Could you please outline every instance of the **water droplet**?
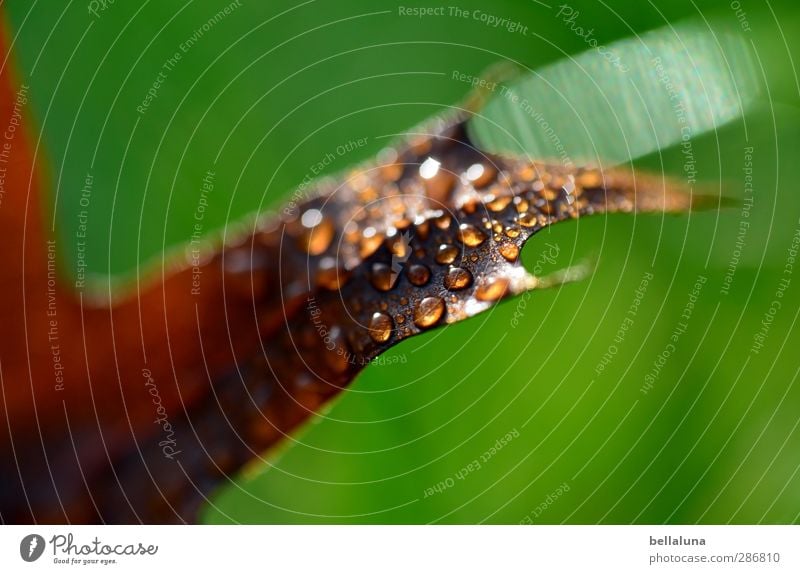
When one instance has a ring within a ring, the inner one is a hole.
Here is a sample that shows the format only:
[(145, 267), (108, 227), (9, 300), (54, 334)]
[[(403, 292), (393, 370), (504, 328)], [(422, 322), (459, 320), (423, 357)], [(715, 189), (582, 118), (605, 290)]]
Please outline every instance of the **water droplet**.
[(517, 175), (521, 180), (531, 182), (536, 176), (536, 171), (534, 167), (530, 164), (522, 167), (517, 171)]
[(562, 175), (558, 174), (554, 174), (549, 182), (548, 181), (549, 185), (553, 190), (557, 190), (561, 188), (565, 185), (565, 179)]
[[(394, 228), (401, 231), (407, 229), (411, 225), (412, 221), (405, 217), (401, 217), (394, 222)], [(389, 233), (387, 230), (387, 236), (391, 236), (395, 233)]]
[(459, 230), (459, 238), (466, 246), (475, 247), (481, 245), (487, 238), (486, 234), (478, 228), (470, 224), (465, 223), (460, 225)]
[(445, 213), (438, 217), (434, 221), (435, 225), (440, 229), (446, 229), (450, 226), (451, 218), (449, 214)]
[(424, 240), (428, 237), (430, 230), (430, 225), (428, 221), (424, 220), (418, 223), (415, 222), (416, 230), (416, 235), (419, 239)]
[(539, 206), (540, 211), (545, 214), (547, 215), (551, 215), (555, 212), (555, 208), (556, 208), (555, 204), (550, 202), (545, 202), (543, 205)]
[(577, 180), (578, 186), (585, 188), (596, 188), (601, 187), (602, 183), (602, 177), (599, 171), (594, 170), (590, 170), (582, 173), (578, 176)]
[(541, 195), (543, 198), (549, 202), (551, 202), (555, 200), (559, 197), (560, 193), (559, 189), (545, 188), (547, 189), (542, 190)]
[(335, 231), (334, 226), (330, 219), (323, 216), (319, 210), (315, 209), (309, 209), (301, 216), (301, 222), (305, 230), (299, 237), (300, 245), (305, 251), (311, 255), (321, 255), (329, 246), (333, 238)]
[(402, 260), (405, 260), (410, 252), (409, 237), (408, 235), (399, 235), (387, 241), (388, 246), (392, 254)]
[(378, 191), (372, 184), (358, 190), (358, 195), (359, 199), (362, 204), (367, 204), (374, 201), (379, 197)]
[(506, 292), (510, 282), (504, 278), (500, 277), (498, 278), (490, 279), (480, 284), (474, 294), (479, 301), (495, 301), (501, 298)]
[(474, 214), (477, 209), (478, 203), (477, 199), (472, 197), (467, 197), (469, 198), (464, 199), (460, 206), (462, 211), (466, 214)]
[(507, 261), (512, 262), (516, 261), (519, 256), (519, 250), (518, 246), (514, 244), (509, 243), (501, 246), (498, 249), (500, 253)]
[(458, 267), (453, 267), (448, 270), (443, 281), (444, 285), (447, 289), (452, 291), (459, 290), (469, 287), (472, 282), (472, 275), (468, 270)]
[(318, 271), (316, 276), (317, 284), (325, 289), (334, 290), (339, 289), (348, 279), (349, 275), (345, 270), (338, 267), (335, 257), (324, 257), (319, 264)]
[(505, 228), (505, 235), (510, 238), (515, 238), (519, 236), (520, 234), (520, 229), (517, 227), (509, 226)]
[(444, 313), (445, 307), (444, 301), (438, 297), (426, 297), (420, 301), (414, 312), (414, 323), (421, 328), (427, 328), (436, 324), (441, 318)]
[(499, 212), (503, 210), (510, 204), (512, 200), (511, 196), (506, 195), (497, 197), (486, 204), (488, 209), (493, 212)]
[(431, 157), (428, 157), (420, 166), (419, 171), (419, 175), (424, 179), (430, 179), (436, 176), (439, 171), (441, 164), (442, 163)]
[(361, 257), (364, 258), (368, 257), (374, 253), (380, 246), (384, 239), (383, 235), (376, 232), (374, 228), (370, 227), (363, 232), (359, 252)]
[(475, 163), (468, 168), (465, 175), (467, 180), (476, 188), (482, 188), (489, 184), (494, 178), (496, 174), (496, 170), (492, 166), (479, 163)]
[(390, 148), (384, 148), (377, 156), (377, 161), (380, 166), (380, 174), (385, 180), (393, 182), (399, 180), (402, 175), (404, 167), (402, 163), (398, 162), (398, 156), (397, 152), (394, 148), (388, 147)]
[(484, 173), (485, 169), (483, 165), (484, 164), (476, 163), (470, 166), (467, 170), (465, 175), (467, 179), (471, 182), (476, 180), (481, 177)]
[(455, 178), (453, 174), (444, 170), (440, 170), (438, 174), (424, 181), (426, 193), (433, 201), (433, 203), (442, 203), (446, 202), (455, 184)]
[(301, 222), (306, 228), (310, 229), (318, 225), (322, 221), (323, 217), (322, 212), (317, 209), (309, 209), (303, 213), (301, 218)]
[(395, 321), (399, 324), (401, 324), (405, 323), (406, 317), (402, 314), (397, 314), (395, 317)]
[(393, 286), (395, 281), (395, 277), (390, 266), (385, 263), (374, 263), (371, 268), (370, 279), (371, 284), (379, 291), (389, 291)]
[(443, 244), (439, 246), (435, 258), (436, 262), (440, 264), (449, 264), (453, 262), (456, 258), (459, 252), (458, 248), (453, 245), (447, 244)]
[(369, 333), (373, 340), (380, 343), (386, 342), (390, 338), (393, 325), (391, 318), (385, 313), (376, 312), (372, 316), (369, 327)]
[(520, 215), (518, 219), (519, 224), (526, 228), (534, 227), (538, 224), (538, 219), (534, 213), (527, 212)]
[(407, 275), (411, 283), (416, 286), (423, 286), (430, 280), (430, 270), (425, 265), (419, 264), (413, 264), (408, 268)]

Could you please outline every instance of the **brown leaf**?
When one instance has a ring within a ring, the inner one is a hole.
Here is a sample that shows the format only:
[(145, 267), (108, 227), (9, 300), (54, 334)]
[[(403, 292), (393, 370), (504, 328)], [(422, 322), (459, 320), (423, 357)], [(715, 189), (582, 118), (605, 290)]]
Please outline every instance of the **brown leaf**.
[[(116, 522), (163, 522), (192, 521), (205, 497), (224, 479), (283, 438), (348, 384), (372, 359), (407, 337), (477, 315), (503, 299), (537, 287), (539, 281), (520, 264), (520, 253), (527, 240), (546, 225), (598, 213), (686, 212), (694, 202), (691, 196), (677, 191), (674, 184), (659, 177), (543, 163), (483, 154), (472, 146), (464, 128), (464, 117), (436, 120), (368, 163), (336, 179), (321, 181), (310, 197), (296, 198), (277, 214), (261, 217), (253, 234), (218, 253), (204, 268), (205, 288), (221, 288), (226, 323), (200, 326), (203, 355), (195, 361), (209, 370), (209, 383), (169, 419), (169, 439), (176, 445), (171, 456), (165, 455), (164, 434), (148, 420), (146, 440), (127, 445), (127, 453), (86, 471), (87, 490), (68, 501), (65, 514), (80, 520)], [(239, 345), (237, 364), (221, 374), (205, 364), (205, 354), (221, 351), (209, 347), (227, 328), (240, 343), (258, 329), (251, 346)], [(79, 482), (64, 469), (55, 480)], [(188, 289), (167, 287), (161, 289), (188, 297)], [(179, 389), (189, 384), (177, 374)], [(96, 508), (96, 516), (85, 515), (89, 508)]]

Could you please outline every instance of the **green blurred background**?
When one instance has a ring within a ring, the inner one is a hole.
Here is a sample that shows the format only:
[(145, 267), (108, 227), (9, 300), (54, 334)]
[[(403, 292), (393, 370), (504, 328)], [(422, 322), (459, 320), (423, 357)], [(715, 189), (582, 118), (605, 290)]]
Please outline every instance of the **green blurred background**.
[[(783, 272), (792, 240), (800, 225), (796, 159), (800, 150), (800, 94), (791, 59), (799, 56), (800, 9), (793, 1), (694, 3), (690, 1), (572, 1), (580, 23), (604, 43), (683, 20), (709, 18), (737, 28), (757, 51), (767, 85), (762, 102), (741, 122), (694, 140), (699, 180), (736, 198), (743, 195), (744, 148), (752, 145), (754, 204), (729, 293), (721, 292), (742, 220), (739, 208), (681, 216), (595, 217), (545, 230), (525, 247), (525, 266), (545, 273), (591, 257), (598, 267), (588, 280), (500, 305), (487, 314), (403, 342), (363, 373), (346, 393), (263, 463), (255, 464), (217, 495), (205, 514), (207, 522), (328, 523), (630, 523), (784, 523), (800, 521), (800, 396), (795, 325), (800, 304), (800, 279)], [(459, 101), (470, 87), (451, 78), (453, 70), (475, 75), (504, 58), (535, 68), (585, 50), (586, 43), (555, 17), (559, 6), (530, 1), (446, 4), (485, 12), (528, 25), (526, 34), (491, 27), (474, 18), (400, 16), (397, 3), (341, 1), (277, 2), (114, 2), (56, 6), (19, 0), (6, 3), (21, 82), (28, 85), (55, 210), (49, 216), (64, 247), (65, 277), (75, 275), (81, 191), (88, 173), (94, 177), (88, 220), (86, 266), (98, 286), (159, 266), (165, 254), (189, 239), (205, 171), (218, 174), (205, 219), (207, 233), (225, 233), (225, 223), (277, 206), (328, 152), (349, 141), (367, 137), (368, 145), (333, 162), (328, 173), (375, 154), (394, 135)], [(649, 393), (640, 392), (679, 321), (698, 277), (707, 277), (687, 326)], [(636, 166), (680, 176), (684, 160), (678, 148), (639, 159)], [(622, 341), (615, 339), (645, 273), (653, 273), (637, 315)], [(751, 351), (783, 278), (790, 278), (759, 354)], [(181, 53), (143, 114), (137, 110), (169, 57)], [(185, 52), (179, 48), (224, 5), (230, 9)], [(537, 265), (549, 245), (559, 246), (556, 261)], [(595, 371), (612, 344), (617, 352), (602, 372)], [(510, 432), (512, 438), (491, 454), (484, 453)]]

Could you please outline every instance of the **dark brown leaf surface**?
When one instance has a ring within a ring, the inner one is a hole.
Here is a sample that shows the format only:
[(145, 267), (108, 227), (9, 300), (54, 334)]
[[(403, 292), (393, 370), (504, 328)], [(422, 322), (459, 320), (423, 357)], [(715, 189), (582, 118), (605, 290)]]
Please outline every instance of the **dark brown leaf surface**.
[[(536, 288), (540, 281), (520, 264), (520, 253), (527, 240), (546, 225), (599, 213), (685, 212), (692, 200), (663, 179), (618, 171), (600, 171), (484, 155), (470, 143), (461, 116), (431, 123), (368, 163), (334, 179), (321, 181), (311, 193), (293, 198), (277, 215), (265, 215), (248, 234), (210, 259), (199, 274), (185, 268), (155, 288), (157, 303), (147, 306), (147, 294), (139, 297), (146, 321), (163, 305), (165, 321), (196, 323), (191, 345), (170, 337), (168, 348), (192, 348), (188, 367), (169, 359), (170, 370), (153, 376), (174, 379), (174, 388), (162, 407), (169, 417), (154, 425), (152, 413), (120, 419), (100, 424), (84, 436), (74, 428), (69, 435), (54, 430), (42, 440), (52, 448), (15, 458), (22, 487), (9, 486), (1, 500), (4, 521), (192, 522), (208, 494), (249, 461), (256, 460), (341, 390), (376, 356), (407, 337), (476, 315), (505, 298)], [(55, 473), (45, 471), (52, 460), (45, 452), (65, 452)]]

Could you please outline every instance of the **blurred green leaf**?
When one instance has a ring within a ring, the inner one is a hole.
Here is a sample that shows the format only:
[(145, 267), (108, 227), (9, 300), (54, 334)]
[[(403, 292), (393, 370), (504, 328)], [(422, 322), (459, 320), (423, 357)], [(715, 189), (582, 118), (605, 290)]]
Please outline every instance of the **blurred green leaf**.
[[(471, 134), (479, 145), (489, 151), (549, 159), (571, 165), (600, 165), (619, 164), (679, 143), (690, 142), (695, 137), (740, 117), (759, 92), (759, 78), (750, 45), (742, 36), (718, 31), (694, 23), (665, 27), (603, 46), (589, 35), (587, 41), (597, 47), (525, 75), (508, 85), (496, 84), (492, 100), (470, 123)], [(585, 36), (584, 28), (577, 28), (574, 33)]]

